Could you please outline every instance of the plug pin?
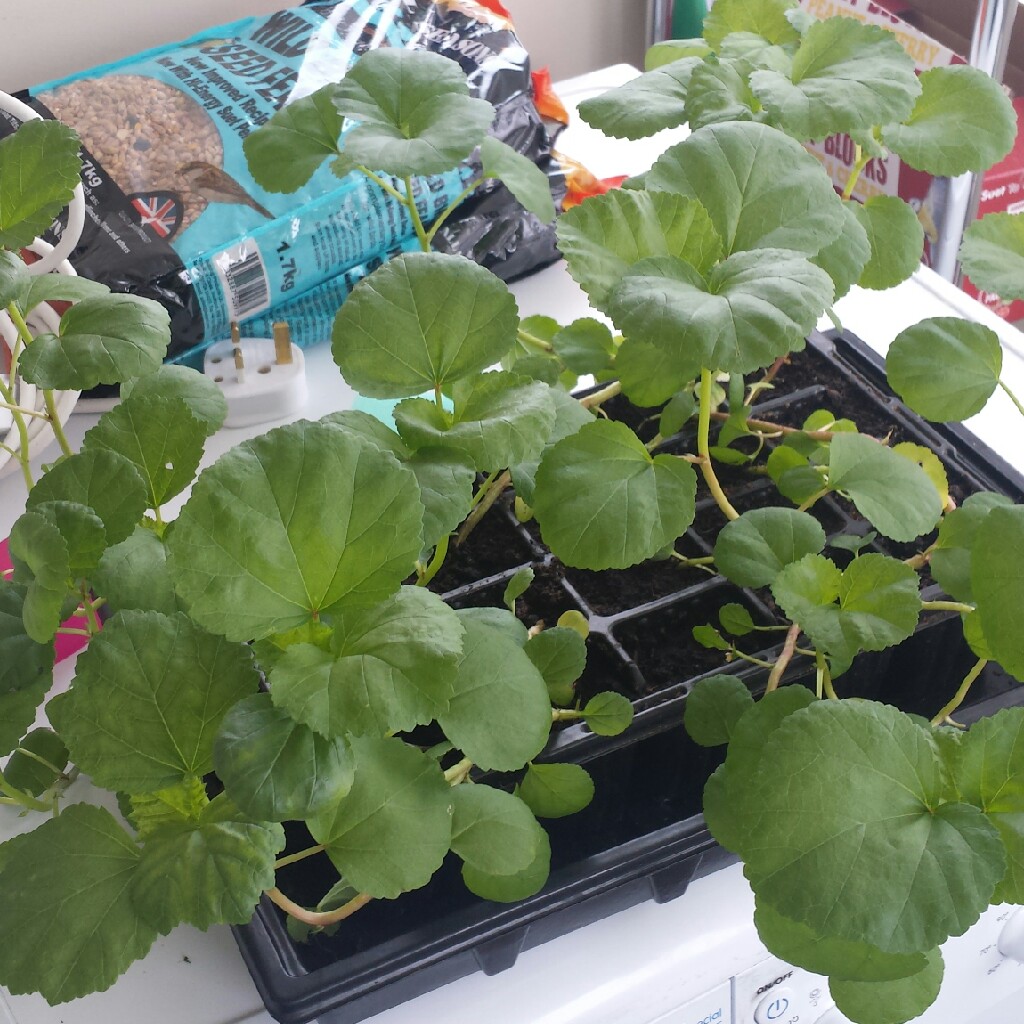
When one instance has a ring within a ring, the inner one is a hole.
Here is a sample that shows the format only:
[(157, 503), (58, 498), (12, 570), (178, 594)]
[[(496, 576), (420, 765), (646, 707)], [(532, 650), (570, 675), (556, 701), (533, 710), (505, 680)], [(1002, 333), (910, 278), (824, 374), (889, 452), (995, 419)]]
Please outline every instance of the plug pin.
[(273, 334), (276, 363), (280, 365), (290, 365), (293, 361), (291, 341), (289, 327), (285, 321), (273, 322)]
[(230, 325), (231, 342), (232, 346), (237, 383), (245, 383), (245, 367), (241, 343), (239, 324), (233, 320)]

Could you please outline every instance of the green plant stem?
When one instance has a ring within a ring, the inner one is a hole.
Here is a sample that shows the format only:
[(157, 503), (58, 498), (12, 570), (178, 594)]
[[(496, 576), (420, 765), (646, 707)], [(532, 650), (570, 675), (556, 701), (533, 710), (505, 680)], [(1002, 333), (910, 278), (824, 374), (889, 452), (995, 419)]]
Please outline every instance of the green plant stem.
[(682, 567), (705, 567), (714, 563), (714, 556), (690, 557), (685, 556), (678, 552), (673, 551), (670, 556), (679, 562)]
[(46, 812), (51, 811), (51, 805), (35, 798), (29, 794), (21, 791), (10, 784), (0, 772), (0, 793), (2, 793), (14, 803), (31, 810)]
[(486, 495), (501, 472), (500, 470), (495, 470), (488, 475), (483, 481), (473, 497), (470, 505), (470, 509), (474, 509)]
[(445, 209), (436, 219), (426, 235), (428, 246), (432, 243), (436, 233), (467, 197), (477, 189), (484, 179), (481, 178), (466, 186), (463, 190)]
[(10, 403), (5, 400), (0, 402), (0, 409), (5, 409), (12, 412), (20, 412), (22, 415), (35, 418), (45, 419), (49, 418), (47, 413), (29, 409)]
[(266, 894), (273, 903), (290, 916), (313, 927), (325, 927), (347, 918), (371, 901), (373, 897), (366, 893), (361, 893), (336, 910), (321, 912), (308, 910), (284, 895), (277, 887), (266, 890)]
[(300, 861), (323, 852), (327, 848), (322, 844), (317, 844), (298, 852), (281, 858), (275, 861), (274, 867), (275, 871), (286, 866)]
[(446, 782), (453, 786), (460, 784), (466, 780), (473, 766), (472, 760), (468, 758), (464, 758), (444, 772), (444, 777)]
[[(46, 412), (44, 416), (49, 422), (63, 454), (67, 457), (73, 453), (60, 421), (56, 406), (53, 389), (44, 389), (43, 395)], [(17, 329), (21, 346), (27, 346), (33, 339), (31, 332), (16, 302), (11, 302), (8, 306), (7, 311)], [(17, 349), (12, 355), (12, 380), (14, 379), (13, 364), (21, 352)], [(31, 415), (40, 415), (32, 411)]]
[(923, 568), (930, 560), (932, 553), (937, 549), (937, 541), (924, 550), (904, 560), (904, 564), (912, 568), (917, 569)]
[[(787, 435), (800, 435), (810, 439), (827, 442), (835, 437), (836, 432), (831, 430), (806, 430), (779, 424), (769, 421), (753, 418), (749, 418), (744, 421), (755, 432), (764, 432), (768, 434)], [(713, 410), (710, 414), (712, 420), (724, 422), (730, 418), (728, 413)]]
[(700, 468), (705, 481), (716, 503), (729, 520), (739, 519), (739, 514), (728, 500), (716, 476), (710, 454), (711, 397), (713, 381), (711, 370), (702, 367), (701, 374), (697, 441), (699, 454), (701, 458)]
[(938, 600), (936, 601), (922, 601), (921, 606), (922, 610), (949, 611), (953, 611), (963, 613), (970, 613), (975, 611), (975, 606), (968, 604), (959, 602)]
[(444, 563), (450, 545), (450, 534), (445, 534), (436, 546), (431, 560), (422, 573), (417, 576), (416, 586), (426, 587), (434, 578)]
[(807, 511), (819, 500), (830, 492), (830, 488), (826, 486), (813, 494), (803, 503), (798, 507), (798, 511), (805, 512)]
[(414, 199), (412, 177), (408, 175), (404, 177), (407, 200), (406, 204), (409, 211), (414, 229), (423, 251), (429, 253), (431, 249), (431, 241), (428, 237)]
[(843, 200), (850, 200), (857, 182), (862, 172), (867, 165), (871, 158), (870, 154), (863, 151), (861, 147), (857, 145), (855, 150), (856, 158), (855, 163), (851, 171), (850, 176), (842, 194)]
[(78, 636), (88, 637), (94, 635), (89, 629), (81, 629), (70, 627), (59, 627), (56, 631), (57, 635)]
[(788, 630), (784, 643), (783, 650), (771, 669), (765, 689), (765, 693), (773, 691), (778, 687), (783, 675), (791, 660), (796, 648), (796, 643), (801, 631), (799, 624), (794, 623)]
[(362, 173), (369, 178), (382, 189), (396, 199), (403, 205), (409, 205), (406, 195), (396, 188), (389, 182), (364, 166), (358, 166), (357, 169)]
[(583, 712), (575, 709), (568, 709), (552, 708), (552, 721), (555, 722), (559, 721), (578, 720), (584, 717)]
[[(1, 446), (11, 457), (18, 460), (27, 489), (31, 491), (34, 485), (29, 460), (29, 441), (27, 427), (22, 411), (14, 402), (13, 387), (9, 387), (0, 380), (0, 397), (11, 410), (14, 423), (19, 439), (19, 448), (15, 449), (5, 445)], [(11, 380), (14, 381), (17, 371), (17, 360), (12, 357), (11, 364)], [(8, 312), (14, 305), (13, 302), (8, 308)]]
[(820, 700), (823, 690), (826, 697), (831, 700), (839, 700), (838, 696), (833, 686), (831, 675), (826, 658), (820, 650), (815, 650), (816, 673), (817, 687), (817, 694)]
[(988, 659), (980, 658), (971, 669), (952, 698), (930, 721), (934, 728), (941, 725), (964, 701), (971, 687), (988, 663)]
[(82, 583), (80, 587), (80, 594), (82, 598), (82, 609), (84, 610), (87, 622), (87, 631), (89, 635), (93, 635), (99, 632), (101, 628), (100, 623), (85, 583)]
[(1024, 415), (1024, 405), (1010, 389), (1001, 378), (998, 382), (1000, 386), (1010, 399), (1021, 414)]
[(73, 452), (60, 420), (53, 391), (44, 389), (43, 395), (48, 421), (60, 448), (64, 456), (70, 456)]
[(517, 331), (517, 338), (524, 346), (548, 354), (555, 352), (553, 346), (548, 342), (520, 328)]
[(592, 410), (599, 408), (605, 402), (621, 393), (621, 382), (615, 381), (598, 391), (579, 400), (580, 404), (585, 408)]
[(492, 481), (484, 497), (477, 503), (459, 529), (456, 539), (456, 547), (461, 546), (468, 538), (476, 526), (505, 490), (511, 483), (510, 473), (506, 470)]
[(744, 661), (758, 666), (763, 668), (774, 669), (774, 663), (747, 654), (735, 646), (731, 646), (731, 656), (736, 657)]

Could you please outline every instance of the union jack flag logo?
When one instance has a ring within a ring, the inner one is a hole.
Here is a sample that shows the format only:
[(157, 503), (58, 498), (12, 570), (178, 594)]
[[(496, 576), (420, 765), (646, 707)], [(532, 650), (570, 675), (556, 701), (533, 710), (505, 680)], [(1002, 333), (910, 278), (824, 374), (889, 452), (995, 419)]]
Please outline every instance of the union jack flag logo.
[(182, 215), (182, 204), (180, 196), (173, 192), (165, 191), (135, 194), (129, 197), (143, 227), (148, 228), (160, 238), (168, 239), (174, 235), (180, 226)]

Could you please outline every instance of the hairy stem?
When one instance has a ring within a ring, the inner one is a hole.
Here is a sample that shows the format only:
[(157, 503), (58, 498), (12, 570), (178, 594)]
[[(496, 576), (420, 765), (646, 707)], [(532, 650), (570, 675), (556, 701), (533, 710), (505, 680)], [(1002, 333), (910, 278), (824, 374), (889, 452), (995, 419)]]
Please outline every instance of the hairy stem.
[(921, 606), (922, 610), (951, 611), (962, 613), (970, 613), (975, 611), (975, 607), (969, 604), (952, 601), (935, 600), (937, 601), (922, 601)]
[(861, 147), (857, 145), (855, 151), (856, 157), (854, 166), (851, 170), (849, 178), (842, 194), (843, 200), (850, 200), (857, 182), (862, 172), (867, 165), (871, 158), (870, 154), (863, 151)]
[(585, 408), (592, 410), (599, 408), (604, 402), (620, 394), (621, 392), (621, 382), (615, 381), (598, 391), (579, 400), (580, 404)]
[(465, 781), (469, 774), (473, 766), (472, 760), (468, 758), (464, 758), (444, 772), (445, 781), (452, 786), (458, 785)]
[(409, 204), (406, 195), (396, 188), (389, 182), (364, 166), (358, 166), (357, 169), (371, 180), (387, 193), (397, 200), (403, 205), (408, 206)]
[(62, 425), (56, 405), (54, 394), (53, 390), (44, 390), (43, 395), (48, 421), (60, 448), (64, 456), (70, 456), (73, 452)]
[(705, 481), (716, 503), (729, 520), (739, 519), (739, 514), (731, 504), (723, 491), (715, 473), (709, 450), (710, 445), (711, 398), (713, 379), (711, 371), (705, 368), (701, 370), (700, 402), (697, 439), (698, 453), (701, 457), (700, 468)]
[(456, 538), (456, 546), (461, 546), (468, 538), (476, 526), (505, 490), (511, 483), (511, 474), (506, 470), (492, 481), (483, 498), (478, 502), (460, 528)]
[(468, 196), (476, 190), (484, 179), (478, 179), (466, 186), (463, 190), (439, 215), (426, 235), (429, 250), (429, 246), (440, 228)]
[(784, 673), (792, 658), (796, 648), (796, 643), (801, 631), (799, 624), (795, 623), (788, 630), (784, 643), (783, 649), (771, 670), (765, 690), (766, 693), (777, 689)]
[(276, 887), (266, 891), (266, 895), (273, 903), (290, 916), (313, 927), (326, 927), (349, 917), (372, 900), (372, 895), (362, 893), (335, 910), (322, 912), (308, 910), (291, 900)]
[(5, 409), (12, 412), (20, 412), (22, 415), (34, 418), (48, 419), (48, 414), (45, 412), (41, 412), (13, 404), (4, 400), (0, 402), (0, 409)]
[(821, 489), (810, 496), (796, 509), (801, 512), (806, 512), (819, 500), (830, 492), (830, 488), (827, 486)]
[(275, 861), (274, 867), (275, 871), (286, 866), (300, 861), (323, 852), (327, 848), (322, 844), (317, 844), (298, 852), (284, 857)]
[(548, 342), (524, 330), (520, 327), (517, 332), (517, 339), (526, 347), (531, 348), (537, 351), (550, 354), (554, 352), (553, 346)]
[(427, 234), (415, 202), (412, 177), (408, 175), (403, 178), (407, 197), (406, 202), (414, 229), (423, 251), (429, 253), (431, 249), (431, 241)]
[(999, 381), (999, 385), (1007, 395), (1021, 414), (1024, 415), (1024, 405), (1005, 383), (1001, 378)]
[(445, 534), (436, 546), (430, 562), (422, 573), (418, 574), (416, 586), (426, 587), (434, 578), (442, 566), (448, 553), (450, 541), (450, 534)]
[(99, 632), (101, 627), (98, 617), (88, 590), (86, 584), (83, 582), (80, 587), (80, 593), (82, 600), (82, 607), (85, 613), (87, 624), (87, 631), (89, 635), (93, 635)]
[(931, 720), (932, 726), (939, 726), (962, 704), (973, 684), (988, 663), (988, 659), (980, 658), (969, 672), (952, 698)]
[[(826, 442), (834, 439), (836, 432), (831, 430), (809, 430), (778, 424), (770, 421), (753, 418), (747, 418), (746, 424), (755, 431), (783, 435), (800, 435), (810, 439)], [(728, 413), (717, 411), (711, 411), (710, 416), (712, 420), (724, 422), (730, 418)]]
[(0, 793), (2, 793), (14, 803), (31, 810), (46, 812), (51, 811), (51, 805), (35, 798), (29, 794), (19, 790), (9, 783), (0, 771)]
[(920, 569), (927, 565), (931, 558), (932, 553), (934, 552), (937, 546), (937, 541), (917, 554), (904, 560), (904, 564), (915, 569)]
[(831, 675), (827, 661), (824, 655), (820, 650), (815, 650), (817, 688), (819, 699), (822, 695), (822, 690), (829, 700), (839, 700), (838, 696), (833, 686)]

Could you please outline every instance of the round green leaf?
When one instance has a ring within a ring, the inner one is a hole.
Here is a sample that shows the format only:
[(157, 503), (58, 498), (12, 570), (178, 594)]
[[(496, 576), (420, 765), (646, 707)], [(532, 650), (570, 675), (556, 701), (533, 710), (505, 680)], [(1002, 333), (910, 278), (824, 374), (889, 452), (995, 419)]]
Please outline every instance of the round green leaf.
[(481, 471), (488, 472), (538, 456), (555, 421), (555, 411), (549, 386), (512, 373), (500, 371), (480, 374), (468, 386), (457, 402), (454, 413), (449, 413), (427, 399), (406, 399), (395, 408), (394, 418), (404, 441), (416, 450), (425, 446), (444, 447), (460, 454)]
[(3, 773), (8, 783), (21, 791), (37, 796), (50, 788), (67, 766), (69, 754), (65, 745), (59, 736), (50, 729), (40, 728), (31, 731), (21, 740), (9, 759)]
[(383, 47), (365, 52), (333, 92), (333, 100), (341, 115), (360, 124), (344, 136), (343, 155), (354, 163), (398, 176), (434, 174), (450, 170), (467, 157), (481, 142), (494, 117), (494, 109), (487, 101), (470, 97), (466, 75), (454, 60), (423, 50)]
[(579, 103), (579, 114), (585, 122), (609, 136), (632, 140), (644, 138), (663, 129), (684, 124), (686, 117), (685, 106), (688, 87), (693, 70), (704, 62), (698, 56), (684, 56), (647, 72), (618, 87)]
[(951, 935), (962, 934), (986, 908), (1006, 865), (998, 833), (978, 809), (963, 803), (944, 802), (950, 784), (931, 731), (889, 706), (859, 700), (819, 701), (787, 717), (765, 741), (760, 764), (772, 767), (752, 779), (750, 799), (760, 801), (763, 809), (744, 845), (747, 875), (760, 901), (827, 936), (863, 942), (887, 952), (910, 953), (933, 948)]
[(223, 716), (234, 703), (253, 692), (259, 682), (248, 648), (205, 633), (183, 615), (167, 616), (152, 612), (125, 612), (113, 617), (77, 660), (75, 685), (48, 705), (50, 718), (71, 752), (73, 761), (103, 787), (138, 795), (166, 788), (189, 776), (202, 776), (212, 769), (212, 745)]
[(536, 828), (537, 852), (532, 862), (524, 869), (514, 874), (504, 875), (488, 874), (467, 863), (463, 865), (462, 874), (463, 880), (469, 890), (482, 898), (497, 902), (512, 903), (528, 898), (541, 890), (547, 881), (550, 869), (550, 841), (544, 829), (538, 824)]
[(423, 526), (423, 545), (428, 549), (435, 546), (464, 520), (471, 508), (476, 474), (470, 459), (461, 452), (431, 447), (419, 448), (405, 463), (416, 477), (424, 509)]
[(567, 326), (558, 330), (552, 339), (552, 344), (558, 356), (571, 371), (580, 374), (595, 374), (608, 368), (611, 364), (615, 351), (615, 345), (611, 331), (605, 323), (589, 317), (577, 319)]
[(449, 707), (464, 632), (457, 616), (440, 598), (423, 588), (403, 586), (397, 594), (371, 609), (340, 607), (336, 610), (334, 642), (331, 652), (305, 642), (289, 647), (271, 671), (271, 694), (276, 705), (323, 736), (364, 735), (382, 736), (431, 722)]
[(622, 423), (594, 421), (546, 451), (538, 470), (534, 507), (544, 541), (565, 564), (587, 569), (624, 568), (650, 557), (680, 536), (693, 521), (697, 478), (691, 466), (672, 456), (661, 455), (652, 458), (638, 438)]
[[(10, 535), (9, 546), (11, 555), (27, 569), (34, 581), (43, 587), (65, 591), (70, 584), (70, 553), (68, 545), (57, 524), (44, 513), (30, 509), (21, 515), (15, 522)], [(54, 503), (45, 503), (49, 507)]]
[(715, 63), (706, 62), (694, 69), (690, 79), (686, 101), (686, 119), (692, 130), (696, 130), (707, 125), (725, 122), (748, 121), (753, 119), (755, 109), (760, 109), (760, 104), (750, 89), (749, 76), (753, 66), (745, 59), (720, 59)]
[(628, 337), (645, 341), (670, 354), (677, 374), (688, 380), (700, 375), (701, 367), (711, 367), (731, 373), (747, 373), (768, 365), (776, 358), (804, 347), (804, 338), (832, 300), (832, 278), (800, 254), (777, 249), (762, 249), (735, 254), (716, 266), (705, 281), (689, 264), (668, 255), (637, 262), (612, 292), (608, 310), (616, 324)]
[(686, 366), (680, 366), (674, 353), (670, 353), (646, 341), (627, 337), (623, 341), (616, 355), (615, 368), (623, 393), (637, 406), (658, 406), (665, 402), (687, 385), (692, 383), (693, 376), (687, 372)]
[(300, 626), (346, 599), (372, 603), (392, 594), (412, 568), (421, 550), (422, 507), (414, 475), (388, 454), (330, 426), (301, 421), (277, 429), (231, 450), (200, 475), (168, 538), (168, 563), (178, 593), (197, 622), (232, 639), (251, 640)]
[(870, 244), (871, 254), (857, 282), (861, 287), (879, 290), (890, 288), (907, 279), (921, 264), (924, 241), (923, 227), (914, 210), (899, 197), (878, 195), (870, 198), (863, 204), (853, 203), (849, 206), (864, 229)]
[[(4, 691), (0, 690), (0, 756), (14, 750), (20, 740), (35, 721), (37, 709), (45, 698), (52, 684), (52, 675), (48, 670), (46, 674), (36, 676), (26, 683), (15, 689)], [(37, 646), (48, 648), (52, 659), (52, 637), (46, 644), (40, 643)]]
[(438, 253), (400, 255), (358, 284), (339, 311), (332, 332), (332, 353), (347, 382), (361, 394), (382, 399), (416, 395), (476, 374), (500, 360), (515, 344), (518, 321), (516, 303), (506, 285), (491, 273), (466, 258)]
[(30, 493), (27, 502), (28, 509), (44, 502), (59, 500), (76, 502), (92, 509), (103, 522), (108, 545), (116, 545), (130, 536), (147, 507), (147, 488), (140, 472), (130, 460), (121, 454), (103, 449), (95, 449), (74, 454), (62, 460), (39, 480)]
[(331, 83), (306, 96), (293, 99), (275, 113), (268, 122), (242, 140), (249, 171), (258, 185), (267, 191), (289, 193), (296, 191), (306, 184), (326, 158), (339, 155), (339, 137), (344, 121), (334, 102), (335, 84)]
[(818, 161), (793, 139), (765, 125), (748, 122), (734, 122), (707, 126), (696, 131), (688, 138), (665, 152), (646, 175), (645, 184), (648, 190), (674, 192), (694, 198), (706, 209), (727, 254), (759, 248), (785, 249), (808, 255), (816, 254), (842, 231), (844, 222), (843, 205)]
[(515, 601), (527, 591), (535, 579), (535, 572), (531, 567), (527, 566), (516, 571), (506, 585), (502, 599), (507, 608), (514, 614)]
[(616, 736), (624, 732), (632, 722), (634, 715), (633, 706), (627, 697), (612, 691), (606, 691), (598, 694), (589, 700), (582, 711), (585, 722), (592, 732), (604, 736)]
[(955, 176), (971, 171), (981, 171), (996, 163), (1008, 154), (1016, 137), (1017, 121), (1014, 108), (999, 84), (983, 71), (963, 64), (929, 69), (920, 75), (922, 91), (909, 118), (903, 124), (889, 124), (882, 130), (882, 142), (908, 165), (934, 175)]
[(993, 902), (1021, 903), (1024, 899), (1024, 708), (1008, 708), (976, 723), (963, 737), (957, 751), (955, 780), (962, 799), (982, 810), (999, 831), (1008, 860), (1007, 871), (993, 897)]
[(161, 612), (170, 616), (181, 609), (166, 563), (167, 556), (164, 541), (150, 529), (139, 525), (130, 537), (105, 551), (91, 579), (96, 591), (104, 596), (110, 608), (116, 611), (136, 610)]
[(840, 981), (874, 982), (898, 980), (916, 974), (926, 966), (925, 953), (894, 954), (885, 952), (862, 942), (825, 936), (804, 924), (787, 918), (770, 906), (758, 904), (755, 909), (754, 919), (759, 936), (772, 953), (792, 965), (817, 974), (828, 975), (831, 984)]
[(735, 32), (743, 31), (758, 35), (772, 45), (787, 45), (799, 42), (800, 35), (787, 16), (787, 12), (796, 7), (794, 0), (718, 0), (709, 12), (703, 24), (703, 35), (708, 44), (716, 51), (720, 50), (727, 36)]
[(454, 807), (451, 848), (466, 863), (487, 874), (508, 875), (524, 870), (535, 860), (540, 847), (538, 825), (528, 805), (517, 796), (481, 784), (471, 785), (462, 784), (453, 788), (452, 797)]
[(736, 676), (716, 675), (698, 681), (685, 700), (684, 721), (687, 732), (694, 741), (703, 746), (711, 747), (729, 743), (739, 718), (753, 705), (753, 698), (746, 684)]
[(525, 209), (546, 224), (554, 220), (556, 213), (547, 174), (530, 159), (493, 136), (487, 134), (481, 143), (481, 160), (484, 178), (498, 178)]
[(807, 513), (785, 508), (752, 509), (724, 526), (717, 537), (713, 553), (715, 565), (726, 578), (740, 586), (757, 587), (770, 585), (783, 568), (809, 554), (819, 554), (825, 545), (826, 535), (818, 521)]
[(855, 1024), (901, 1024), (910, 1019), (920, 1016), (937, 998), (942, 982), (944, 967), (940, 950), (934, 949), (927, 953), (927, 964), (920, 972), (905, 978), (889, 981), (854, 981), (830, 979), (830, 990), (839, 1010)]
[(835, 288), (835, 299), (841, 299), (857, 282), (871, 256), (871, 243), (854, 210), (860, 205), (851, 201), (843, 204), (845, 215), (842, 233), (838, 235), (810, 261), (817, 267), (821, 267), (830, 278)]
[(531, 763), (516, 792), (537, 817), (555, 818), (568, 816), (584, 809), (593, 799), (595, 788), (591, 776), (582, 766), (570, 763), (540, 764)]
[(82, 300), (69, 308), (61, 318), (59, 334), (39, 334), (23, 353), (20, 366), (24, 380), (44, 388), (72, 390), (87, 390), (101, 383), (112, 384), (153, 372), (159, 368), (170, 341), (169, 316), (162, 306), (151, 300), (122, 294)]
[(745, 845), (749, 837), (755, 834), (756, 824), (762, 812), (761, 806), (750, 801), (752, 785), (757, 776), (765, 742), (786, 717), (814, 702), (814, 695), (802, 686), (791, 684), (767, 693), (736, 720), (732, 727), (726, 761), (711, 776), (705, 785), (703, 798), (705, 819), (712, 834), (724, 847), (745, 857)]
[(711, 47), (702, 39), (670, 39), (661, 41), (648, 48), (644, 56), (644, 70), (649, 71), (673, 62), (683, 57), (691, 56), (703, 58), (711, 54)]
[(1005, 300), (1024, 299), (1024, 217), (1009, 213), (994, 213), (977, 220), (966, 229), (959, 255), (964, 272), (977, 287), (996, 294)]
[[(21, 526), (37, 518), (42, 518), (56, 528), (64, 543), (71, 579), (76, 580), (90, 575), (97, 565), (106, 545), (106, 537), (103, 523), (91, 508), (75, 502), (51, 501), (37, 504), (19, 520), (17, 531), (12, 531), (11, 552), (29, 565), (42, 564), (46, 557), (44, 553), (31, 550), (23, 550), (21, 543)], [(50, 584), (41, 579), (45, 586)]]
[(854, 19), (835, 17), (813, 23), (803, 36), (788, 75), (767, 69), (754, 71), (749, 85), (768, 113), (772, 123), (801, 141), (819, 140), (828, 135), (902, 121), (909, 116), (921, 89), (915, 73), (915, 64), (892, 33), (876, 25), (863, 24)]
[(540, 752), (547, 740), (552, 722), (550, 701), (544, 679), (520, 645), (507, 636), (472, 619), (462, 618), (466, 632), (450, 707), (437, 719), (448, 738), (481, 768), (510, 772), (520, 768)]
[(107, 810), (84, 803), (66, 808), (17, 841), (0, 874), (0, 888), (4, 893), (4, 912), (0, 917), (0, 981), (14, 994), (38, 992), (52, 1005), (109, 988), (131, 963), (147, 954), (157, 932), (139, 916), (131, 897), (131, 884), (139, 866), (139, 848)]
[(205, 426), (207, 435), (211, 435), (221, 428), (227, 415), (227, 402), (223, 392), (210, 377), (187, 366), (173, 365), (163, 365), (152, 374), (126, 381), (121, 388), (122, 400), (134, 397), (135, 401), (148, 402), (154, 399), (179, 398), (186, 404), (192, 416)]
[(140, 917), (164, 935), (183, 921), (203, 930), (214, 924), (244, 924), (250, 919), (263, 891), (275, 886), (274, 857), (285, 846), (285, 835), (281, 825), (245, 820), (218, 802), (208, 806), (199, 820), (162, 827), (147, 840), (131, 888), (132, 901)]
[(843, 432), (835, 435), (830, 443), (829, 486), (848, 495), (862, 515), (883, 535), (897, 541), (911, 541), (931, 530), (939, 520), (942, 510), (942, 500), (934, 484), (919, 465), (882, 444), (860, 434)]
[(325, 739), (272, 704), (270, 694), (260, 693), (239, 701), (225, 715), (213, 747), (214, 767), (230, 798), (244, 813), (259, 821), (301, 820), (322, 810), (348, 792), (353, 778), (352, 760), (343, 738)]
[(992, 655), (1006, 671), (1018, 679), (1024, 679), (1024, 635), (1020, 627), (1019, 611), (1024, 601), (1024, 506), (994, 508), (978, 525), (971, 549), (971, 586), (982, 631)]
[(94, 298), (110, 294), (110, 289), (105, 285), (81, 277), (52, 273), (32, 276), (27, 278), (26, 287), (20, 299), (23, 312), (28, 312), (42, 302), (78, 302), (88, 298)]
[(559, 249), (565, 257), (570, 274), (581, 285), (597, 308), (604, 309), (615, 286), (634, 263), (652, 256), (677, 256), (701, 272), (707, 272), (722, 255), (721, 243), (706, 211), (695, 199), (669, 193), (655, 193), (633, 190), (613, 190), (601, 196), (595, 196), (568, 211), (559, 219), (557, 227)]
[(586, 665), (587, 655), (585, 639), (574, 629), (556, 626), (544, 630), (531, 638), (524, 649), (527, 655), (543, 676), (553, 703), (564, 705), (572, 702), (574, 694), (573, 685), (582, 674)]
[(983, 409), (998, 385), (1003, 366), (1003, 351), (997, 334), (990, 327), (953, 317), (933, 317), (904, 330), (894, 340), (885, 361), (885, 370), (891, 386), (916, 413), (935, 421), (964, 420)]
[(55, 120), (32, 120), (21, 125), (17, 131), (0, 141), (0, 176), (4, 183), (0, 196), (0, 246), (12, 250), (18, 250), (43, 234), (70, 201), (75, 187), (80, 181), (79, 137), (72, 129)]
[(374, 897), (391, 899), (425, 884), (441, 864), (450, 846), (453, 800), (452, 791), (436, 761), (400, 740), (356, 737), (351, 742), (356, 774), (351, 790), (337, 804), (310, 819), (308, 825), (313, 838), (324, 845), (332, 862), (353, 887)]
[(898, 560), (879, 554), (868, 554), (857, 557), (843, 573), (827, 558), (815, 554), (806, 556), (782, 569), (771, 586), (773, 596), (788, 617), (800, 625), (817, 646), (846, 662), (862, 650), (881, 650), (907, 639), (916, 627), (921, 608), (918, 575), (911, 567)]
[(101, 417), (98, 423), (85, 434), (84, 445), (85, 450), (107, 450), (123, 455), (131, 461), (140, 472), (147, 486), (149, 507), (156, 509), (181, 492), (192, 482), (202, 456), (205, 440), (209, 433), (207, 424), (197, 419), (184, 399), (177, 397), (156, 397), (141, 395), (125, 399)]

